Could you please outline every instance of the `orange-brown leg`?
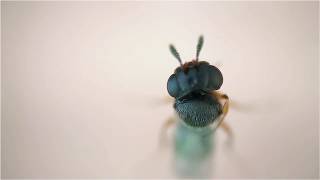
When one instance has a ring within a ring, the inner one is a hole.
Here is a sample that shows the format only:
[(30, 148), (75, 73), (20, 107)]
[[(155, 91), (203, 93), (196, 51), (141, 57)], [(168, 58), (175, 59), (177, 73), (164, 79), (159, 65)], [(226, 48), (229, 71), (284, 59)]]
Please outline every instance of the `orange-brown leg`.
[(225, 94), (215, 91), (212, 93), (218, 100), (222, 101), (220, 100), (224, 100), (225, 102), (224, 106), (223, 107), (223, 113), (226, 114), (228, 113), (229, 107), (229, 97)]
[(232, 131), (230, 127), (231, 126), (229, 126), (223, 121), (229, 110), (229, 97), (225, 94), (215, 91), (211, 94), (215, 97), (220, 101), (224, 101), (223, 109), (222, 110), (222, 114), (218, 122), (217, 127), (222, 127), (225, 132), (229, 135), (232, 135)]
[(231, 100), (230, 100), (227, 95), (216, 91), (212, 93), (214, 96), (220, 100), (223, 99), (228, 99), (228, 110), (230, 106), (233, 110), (243, 111), (247, 111), (252, 109), (253, 108), (249, 105), (243, 104), (234, 100), (235, 99)]

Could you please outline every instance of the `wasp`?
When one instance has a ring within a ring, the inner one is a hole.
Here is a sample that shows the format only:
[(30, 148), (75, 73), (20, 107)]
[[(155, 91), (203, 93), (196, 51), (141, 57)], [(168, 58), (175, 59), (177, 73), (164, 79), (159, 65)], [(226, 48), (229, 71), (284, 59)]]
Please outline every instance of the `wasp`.
[(198, 40), (196, 48), (196, 58), (188, 62), (182, 63), (180, 56), (174, 45), (170, 44), (169, 49), (173, 56), (179, 61), (180, 65), (175, 69), (173, 74), (169, 78), (167, 82), (167, 90), (170, 96), (174, 98), (174, 102), (173, 106), (176, 113), (183, 123), (189, 127), (197, 129), (197, 128), (202, 129), (209, 126), (215, 129), (221, 125), (226, 131), (230, 130), (228, 126), (222, 123), (228, 112), (229, 106), (229, 98), (226, 94), (216, 91), (220, 89), (223, 83), (223, 76), (220, 70), (215, 66), (211, 65), (206, 61), (200, 61), (199, 58), (200, 52), (203, 46), (204, 40), (203, 36), (201, 35)]

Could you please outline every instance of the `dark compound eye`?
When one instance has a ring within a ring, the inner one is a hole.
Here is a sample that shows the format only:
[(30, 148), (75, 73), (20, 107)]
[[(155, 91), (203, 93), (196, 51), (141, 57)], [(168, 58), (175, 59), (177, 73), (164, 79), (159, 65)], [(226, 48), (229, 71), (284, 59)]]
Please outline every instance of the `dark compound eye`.
[(209, 75), (208, 70), (210, 65), (208, 63), (204, 62), (200, 62), (198, 70), (198, 76), (200, 81), (199, 82), (199, 87), (201, 87), (201, 89), (206, 90), (207, 90), (208, 83), (209, 79)]
[(220, 89), (220, 88), (223, 83), (223, 78), (222, 74), (220, 70), (214, 66), (211, 66), (211, 64), (208, 68), (208, 83), (207, 88), (211, 90), (216, 90)]
[(167, 84), (167, 90), (170, 96), (175, 97), (177, 97), (179, 94), (180, 90), (175, 74), (172, 74), (169, 78)]
[(222, 74), (219, 69), (214, 66), (210, 65), (207, 63), (205, 63), (201, 62), (199, 66), (199, 79), (201, 79), (200, 84), (199, 86), (204, 90), (209, 91), (216, 90), (220, 88), (223, 82), (223, 79)]
[(173, 97), (178, 98), (187, 94), (191, 92), (192, 90), (197, 88), (198, 86), (198, 73), (196, 69), (194, 68), (190, 68), (187, 73), (181, 70), (176, 71), (175, 74), (171, 75), (168, 80), (167, 85), (167, 89), (169, 94)]

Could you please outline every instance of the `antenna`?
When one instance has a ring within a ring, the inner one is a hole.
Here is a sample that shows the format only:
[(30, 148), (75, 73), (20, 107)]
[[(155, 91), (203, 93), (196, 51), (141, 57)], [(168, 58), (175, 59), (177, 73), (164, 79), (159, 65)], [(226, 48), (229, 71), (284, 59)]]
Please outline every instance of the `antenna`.
[(175, 47), (171, 44), (169, 46), (170, 51), (174, 57), (178, 60), (181, 66), (182, 66), (182, 62), (180, 56)]
[(196, 57), (196, 61), (198, 61), (199, 55), (203, 45), (204, 41), (204, 39), (202, 35), (201, 35), (198, 40), (197, 48)]

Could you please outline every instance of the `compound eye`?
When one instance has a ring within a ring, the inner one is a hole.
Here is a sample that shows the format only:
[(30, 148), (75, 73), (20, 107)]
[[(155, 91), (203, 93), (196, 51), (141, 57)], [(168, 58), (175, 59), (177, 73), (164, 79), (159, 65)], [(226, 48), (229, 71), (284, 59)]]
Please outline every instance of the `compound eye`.
[(208, 90), (207, 89), (209, 78), (209, 73), (208, 73), (210, 66), (208, 63), (204, 62), (200, 62), (198, 76), (200, 80), (199, 83), (199, 87), (204, 90)]
[(175, 97), (177, 97), (179, 94), (180, 89), (176, 78), (175, 74), (172, 74), (169, 78), (167, 82), (167, 90), (170, 96)]
[(210, 65), (208, 69), (208, 81), (207, 88), (210, 90), (218, 90), (221, 86), (223, 83), (223, 78), (222, 74), (220, 70), (214, 66), (212, 66)]

